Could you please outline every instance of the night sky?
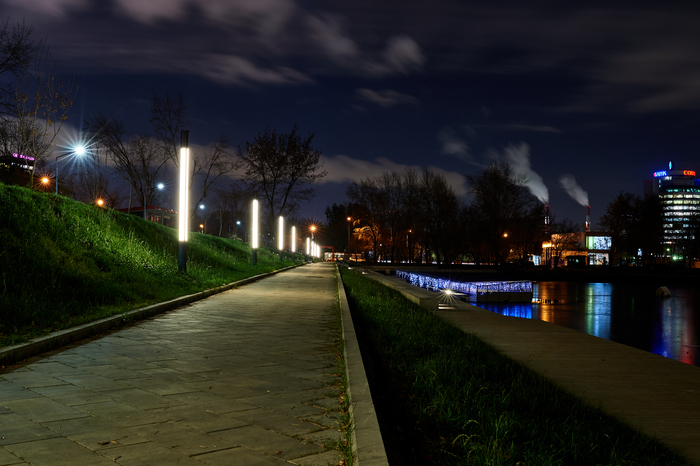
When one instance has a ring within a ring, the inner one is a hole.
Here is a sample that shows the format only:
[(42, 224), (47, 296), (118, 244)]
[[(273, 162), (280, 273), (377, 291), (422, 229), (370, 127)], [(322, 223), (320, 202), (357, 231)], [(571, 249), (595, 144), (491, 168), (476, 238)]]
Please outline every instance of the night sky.
[(344, 202), (346, 183), (393, 169), (432, 167), (442, 172), (460, 195), (465, 195), (464, 174), (476, 174), (489, 161), (510, 160), (528, 180), (537, 196), (548, 200), (555, 217), (584, 222), (585, 209), (561, 186), (561, 177), (575, 182), (588, 196), (594, 224), (620, 190), (642, 195), (643, 181), (672, 161), (677, 169), (700, 170), (697, 154), (700, 98), (700, 2), (497, 2), (438, 1), (175, 0), (0, 0), (0, 16), (14, 22), (24, 20), (34, 27), (34, 38), (46, 38), (57, 63), (79, 88), (66, 136), (76, 133), (83, 120), (98, 111), (118, 116), (138, 129), (148, 130), (150, 92), (183, 91), (189, 103), (192, 143), (205, 144), (227, 133), (235, 146), (243, 146), (267, 126), (287, 133), (297, 123), (302, 134), (315, 133), (315, 146), (323, 152), (324, 168), (329, 172), (313, 201), (303, 206), (301, 214), (322, 219), (327, 204)]

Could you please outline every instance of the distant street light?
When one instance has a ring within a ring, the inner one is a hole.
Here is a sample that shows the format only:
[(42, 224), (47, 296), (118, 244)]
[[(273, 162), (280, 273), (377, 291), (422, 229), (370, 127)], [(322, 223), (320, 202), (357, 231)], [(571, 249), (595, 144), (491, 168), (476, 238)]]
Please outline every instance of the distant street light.
[(83, 146), (76, 146), (72, 151), (62, 155), (57, 156), (55, 162), (55, 194), (58, 194), (58, 161), (63, 158), (73, 155), (83, 156), (87, 152)]
[(159, 190), (157, 204), (161, 211), (160, 220), (161, 218), (161, 224), (164, 224), (163, 208), (162, 203), (162, 193), (165, 187), (164, 183), (161, 182), (156, 185), (157, 189)]
[(291, 242), (291, 250), (293, 259), (294, 259), (294, 255), (296, 251), (296, 230), (295, 226), (292, 226), (291, 231), (291, 236), (290, 240)]
[(96, 200), (96, 205), (100, 206), (98, 207), (103, 207), (105, 203), (103, 199), (100, 198)]

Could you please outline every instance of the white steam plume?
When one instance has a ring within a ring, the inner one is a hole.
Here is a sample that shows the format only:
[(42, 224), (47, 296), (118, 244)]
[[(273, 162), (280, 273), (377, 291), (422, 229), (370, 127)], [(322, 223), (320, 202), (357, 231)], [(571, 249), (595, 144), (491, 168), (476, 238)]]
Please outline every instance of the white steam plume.
[(506, 147), (505, 152), (506, 159), (513, 169), (515, 175), (524, 177), (526, 186), (534, 196), (538, 198), (542, 203), (547, 204), (549, 198), (548, 189), (544, 183), (542, 177), (532, 170), (530, 161), (529, 146), (524, 142), (517, 145), (510, 145)]
[(560, 184), (572, 198), (582, 206), (589, 206), (589, 202), (588, 195), (587, 191), (584, 191), (581, 187), (576, 181), (573, 175), (569, 174), (561, 175)]

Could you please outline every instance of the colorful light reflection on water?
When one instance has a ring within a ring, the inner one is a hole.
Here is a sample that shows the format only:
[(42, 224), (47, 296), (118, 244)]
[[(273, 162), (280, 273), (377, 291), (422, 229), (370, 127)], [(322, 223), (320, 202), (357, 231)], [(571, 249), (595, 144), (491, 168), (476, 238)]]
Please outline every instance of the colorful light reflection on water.
[(654, 296), (655, 288), (627, 284), (593, 283), (540, 282), (533, 284), (534, 304), (495, 304), (479, 303), (480, 307), (508, 316), (542, 320), (641, 349), (693, 365), (700, 366), (700, 292), (692, 289), (668, 287), (671, 292), (671, 298), (661, 299)]

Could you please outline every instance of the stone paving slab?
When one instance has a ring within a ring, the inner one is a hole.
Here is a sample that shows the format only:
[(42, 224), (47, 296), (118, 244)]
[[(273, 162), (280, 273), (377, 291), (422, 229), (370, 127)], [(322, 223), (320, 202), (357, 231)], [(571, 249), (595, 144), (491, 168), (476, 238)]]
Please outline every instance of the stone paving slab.
[(290, 270), (238, 289), (228, 291), (105, 335), (30, 359), (24, 365), (0, 372), (0, 437), (0, 461), (51, 465), (62, 464), (119, 464), (123, 465), (186, 464), (338, 464), (340, 452), (328, 451), (327, 426), (311, 418), (330, 420), (338, 408), (337, 389), (338, 377), (332, 343), (337, 317), (337, 288), (334, 264), (316, 264)]

